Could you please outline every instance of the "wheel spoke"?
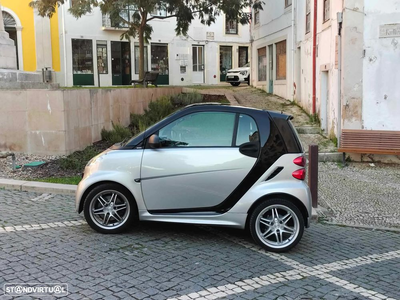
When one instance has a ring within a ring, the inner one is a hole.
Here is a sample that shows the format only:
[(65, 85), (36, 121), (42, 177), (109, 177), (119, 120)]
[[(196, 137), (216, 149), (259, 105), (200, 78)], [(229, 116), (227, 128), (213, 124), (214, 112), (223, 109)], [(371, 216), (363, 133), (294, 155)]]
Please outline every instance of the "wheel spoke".
[(267, 235), (264, 235), (265, 240), (266, 239), (276, 233), (274, 232), (276, 231), (270, 231), (272, 232)]
[(107, 203), (107, 201), (103, 198), (101, 197), (103, 196), (99, 196), (97, 199), (102, 206), (103, 208)]
[(115, 209), (114, 208), (114, 212), (115, 212), (126, 209), (126, 206), (123, 207)]
[(93, 211), (93, 214), (97, 215), (101, 215), (104, 214), (102, 215), (107, 214), (102, 210), (100, 211), (95, 212), (97, 211)]
[(286, 224), (292, 217), (292, 216), (289, 212), (288, 214), (281, 218), (281, 221), (284, 223), (282, 224)]
[(283, 233), (281, 229), (279, 232), (280, 239), (280, 243), (283, 243)]
[(264, 238), (268, 237), (268, 236), (272, 235), (270, 234), (267, 236), (267, 234), (271, 232), (271, 228), (267, 228), (269, 229), (267, 231), (263, 233)]
[(123, 221), (122, 220), (122, 218), (118, 215), (119, 214), (114, 211), (112, 214), (112, 217), (119, 222)]
[(110, 198), (109, 204), (114, 204), (117, 198), (117, 194), (115, 193), (113, 193)]
[(281, 240), (280, 242), (279, 237), (277, 231), (274, 232), (276, 239), (277, 243), (281, 243)]
[(269, 227), (271, 226), (273, 221), (271, 220), (269, 220), (265, 218), (260, 218), (260, 223), (264, 225)]
[(285, 224), (283, 231), (283, 232), (287, 233), (292, 234), (295, 232), (295, 229), (286, 225)]
[(111, 213), (106, 213), (104, 217), (103, 222), (104, 225), (108, 225), (109, 219), (110, 221)]

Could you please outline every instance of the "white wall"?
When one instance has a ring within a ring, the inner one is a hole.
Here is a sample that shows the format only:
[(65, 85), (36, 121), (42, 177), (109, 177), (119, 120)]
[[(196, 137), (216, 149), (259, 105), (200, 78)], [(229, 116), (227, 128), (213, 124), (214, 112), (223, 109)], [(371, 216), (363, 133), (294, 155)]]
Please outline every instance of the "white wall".
[[(225, 34), (225, 17), (221, 16), (216, 22), (209, 27), (202, 24), (196, 18), (191, 24), (187, 37), (176, 36), (175, 30), (176, 24), (176, 18), (161, 20), (153, 20), (149, 23), (153, 26), (153, 31), (150, 43), (157, 43), (168, 44), (169, 58), (169, 81), (170, 85), (192, 85), (192, 45), (200, 45), (204, 46), (205, 52), (205, 84), (218, 84), (220, 75), (219, 70), (219, 45), (228, 45), (233, 47), (233, 67), (238, 67), (238, 46), (244, 46), (249, 47), (249, 58), (251, 57), (250, 44), (250, 30), (248, 25), (243, 26), (239, 24), (238, 35)], [(95, 8), (92, 13), (77, 19), (67, 12), (65, 14), (67, 55), (61, 55), (62, 59), (66, 56), (67, 76), (67, 86), (73, 86), (71, 39), (91, 39), (93, 43), (94, 58), (95, 57), (96, 41), (108, 41), (108, 57), (109, 73), (101, 76), (101, 86), (112, 86), (111, 61), (111, 45), (110, 41), (120, 41), (120, 36), (125, 30), (111, 30), (102, 28), (102, 15), (99, 8)], [(134, 44), (139, 42), (137, 39), (131, 39), (131, 64), (132, 79), (138, 79), (138, 74), (135, 74)], [(181, 74), (180, 70), (181, 60), (177, 60), (177, 54), (188, 54), (187, 69), (186, 74)], [(214, 32), (214, 40), (206, 40), (206, 32)], [(95, 85), (97, 85), (97, 65), (94, 60), (94, 71)], [(151, 47), (148, 45), (149, 61), (148, 69), (151, 70)], [(60, 29), (62, 32), (62, 16), (60, 19)], [(68, 9), (69, 3), (67, 2), (64, 6)], [(63, 41), (61, 40), (61, 48), (63, 48)], [(64, 68), (64, 62), (62, 62), (62, 68)], [(57, 76), (62, 80), (62, 76)], [(63, 81), (59, 82), (64, 85)]]
[(363, 103), (362, 107), (363, 123), (363, 129), (382, 130), (400, 130), (400, 123), (399, 119), (400, 111), (400, 74), (399, 70), (400, 62), (400, 36), (380, 38), (380, 26), (387, 24), (400, 24), (400, 0), (385, 0), (383, 6), (381, 2), (372, 0), (365, 0), (364, 35), (364, 41), (365, 57), (363, 61), (363, 76), (364, 80), (363, 89)]
[[(292, 50), (292, 29), (291, 25), (292, 15), (292, 6), (285, 8), (285, 1), (265, 0), (263, 5), (264, 9), (260, 11), (260, 24), (255, 24), (253, 19), (252, 26), (252, 36), (253, 40), (252, 47), (252, 84), (257, 87), (268, 91), (269, 72), (268, 57), (268, 46), (284, 40), (286, 40), (286, 53), (287, 57), (286, 66), (286, 80), (276, 80), (276, 55), (275, 46), (273, 47), (274, 51), (273, 56), (273, 93), (287, 99), (293, 99), (292, 63), (293, 55)], [(258, 49), (262, 48), (267, 46), (267, 81), (259, 82), (258, 79)]]

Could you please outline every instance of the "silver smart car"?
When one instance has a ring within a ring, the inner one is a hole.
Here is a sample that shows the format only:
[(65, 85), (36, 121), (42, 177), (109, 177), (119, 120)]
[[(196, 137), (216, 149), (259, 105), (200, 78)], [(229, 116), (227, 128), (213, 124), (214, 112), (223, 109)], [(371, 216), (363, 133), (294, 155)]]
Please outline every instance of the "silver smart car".
[(282, 252), (294, 247), (301, 238), (305, 227), (308, 227), (311, 214), (311, 197), (309, 189), (305, 181), (305, 160), (302, 146), (290, 121), (291, 117), (284, 114), (254, 109), (214, 104), (202, 104), (189, 106), (171, 115), (125, 143), (118, 144), (95, 157), (87, 164), (76, 194), (76, 207), (78, 214), (83, 211), (88, 224), (94, 229), (103, 233), (119, 233), (133, 226), (135, 220), (217, 225), (249, 229), (255, 241), (269, 251)]

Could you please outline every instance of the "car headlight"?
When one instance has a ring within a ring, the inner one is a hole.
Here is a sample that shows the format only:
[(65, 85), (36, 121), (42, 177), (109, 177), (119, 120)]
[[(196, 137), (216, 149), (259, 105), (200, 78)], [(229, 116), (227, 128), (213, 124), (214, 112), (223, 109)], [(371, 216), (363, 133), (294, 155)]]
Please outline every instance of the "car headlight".
[(100, 158), (102, 156), (102, 152), (101, 154), (97, 155), (90, 160), (86, 165), (86, 167), (90, 166), (94, 164), (95, 164), (99, 157)]
[(240, 74), (244, 76), (248, 75), (247, 74), (247, 71), (240, 71)]

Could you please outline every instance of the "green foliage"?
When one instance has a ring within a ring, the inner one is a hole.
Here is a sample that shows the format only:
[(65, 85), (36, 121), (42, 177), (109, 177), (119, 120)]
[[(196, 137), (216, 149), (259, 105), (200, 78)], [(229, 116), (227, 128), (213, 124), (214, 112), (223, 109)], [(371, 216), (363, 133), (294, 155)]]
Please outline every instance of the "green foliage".
[(196, 92), (191, 92), (193, 93), (179, 94), (171, 98), (173, 105), (178, 106), (186, 106), (192, 104), (199, 103), (203, 102), (203, 97), (200, 93)]
[(94, 146), (90, 146), (85, 149), (86, 150), (81, 151), (77, 151), (66, 157), (59, 160), (59, 162), (61, 169), (66, 170), (82, 171), (89, 160), (95, 156), (100, 153), (100, 152), (93, 147)]
[(66, 184), (77, 185), (81, 180), (82, 179), (81, 176), (74, 176), (70, 177), (58, 177), (46, 178), (34, 179), (34, 181), (46, 182), (51, 183)]
[(130, 138), (132, 135), (131, 131), (129, 129), (122, 126), (121, 125), (112, 123), (113, 129), (109, 131), (103, 128), (101, 132), (102, 141), (103, 140), (107, 141), (113, 144), (121, 142), (126, 139)]
[(175, 111), (176, 109), (172, 103), (170, 97), (164, 96), (157, 100), (150, 102), (149, 106), (145, 110), (143, 115), (137, 114), (131, 114), (131, 121), (130, 128), (134, 135), (143, 131), (150, 126), (166, 117)]

